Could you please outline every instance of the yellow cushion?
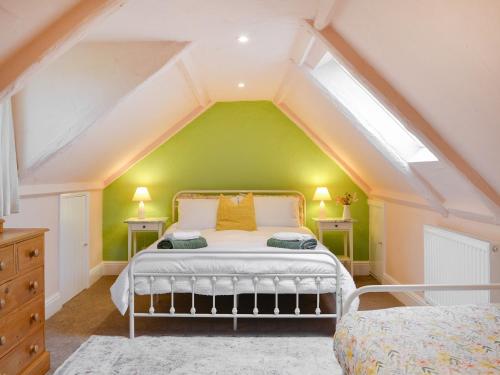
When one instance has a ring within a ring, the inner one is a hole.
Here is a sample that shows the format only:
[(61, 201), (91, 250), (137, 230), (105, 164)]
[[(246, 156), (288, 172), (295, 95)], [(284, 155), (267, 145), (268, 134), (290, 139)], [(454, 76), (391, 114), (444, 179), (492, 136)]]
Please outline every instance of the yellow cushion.
[(226, 197), (220, 194), (217, 216), (216, 230), (220, 231), (223, 230), (240, 230), (253, 231), (257, 229), (255, 215), (254, 201), (252, 193), (249, 193), (241, 200), (239, 204), (233, 202), (230, 197)]

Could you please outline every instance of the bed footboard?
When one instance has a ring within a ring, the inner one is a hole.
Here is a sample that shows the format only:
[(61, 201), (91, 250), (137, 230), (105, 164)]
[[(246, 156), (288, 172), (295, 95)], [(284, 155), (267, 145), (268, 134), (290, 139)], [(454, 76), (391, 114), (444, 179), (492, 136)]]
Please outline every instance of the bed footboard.
[[(201, 274), (161, 272), (136, 272), (136, 263), (143, 257), (149, 254), (153, 254), (159, 258), (171, 256), (177, 254), (187, 254), (181, 250), (143, 250), (131, 260), (129, 266), (129, 328), (130, 338), (135, 338), (135, 317), (145, 318), (164, 317), (173, 318), (177, 317), (190, 318), (233, 318), (233, 329), (237, 330), (237, 318), (335, 318), (338, 323), (343, 311), (340, 261), (332, 254), (328, 254), (331, 258), (335, 265), (335, 272), (318, 274), (283, 274), (261, 273), (221, 273)], [(196, 284), (200, 278), (210, 279), (212, 289), (212, 307), (210, 313), (198, 313), (195, 306)], [(230, 313), (221, 313), (217, 311), (215, 302), (217, 281), (222, 279), (230, 280), (232, 287), (233, 306)], [(310, 293), (301, 293), (298, 287), (302, 279), (314, 279), (316, 287), (316, 307), (314, 313), (303, 313), (299, 306), (299, 299), (301, 294), (312, 294)], [(293, 313), (281, 313), (279, 307), (279, 283), (285, 280), (293, 281), (296, 287), (295, 298), (295, 308)], [(152, 284), (159, 278), (166, 278), (170, 283), (170, 307), (168, 312), (157, 312), (155, 305), (156, 300)], [(180, 313), (176, 311), (175, 302), (175, 285), (178, 280), (189, 280), (191, 288), (191, 307), (188, 313)], [(147, 278), (150, 286), (149, 312), (135, 312), (135, 277)], [(272, 314), (259, 312), (258, 295), (271, 293), (259, 293), (259, 284), (264, 280), (271, 280), (274, 286), (275, 306)], [(254, 305), (252, 313), (243, 313), (238, 310), (238, 284), (244, 280), (250, 281), (253, 285)], [(323, 312), (320, 308), (321, 282), (326, 279), (335, 279), (335, 291), (331, 294), (335, 297), (336, 313)], [(236, 254), (231, 250), (204, 250), (202, 254), (224, 255)], [(282, 254), (317, 254), (316, 250), (283, 250)], [(240, 251), (237, 254), (263, 254), (257, 250)]]

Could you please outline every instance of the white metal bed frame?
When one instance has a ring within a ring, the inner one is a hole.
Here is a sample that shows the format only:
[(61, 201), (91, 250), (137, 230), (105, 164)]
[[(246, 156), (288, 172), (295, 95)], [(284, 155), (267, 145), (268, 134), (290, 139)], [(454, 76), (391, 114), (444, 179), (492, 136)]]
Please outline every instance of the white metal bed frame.
[[(186, 254), (186, 250), (145, 250), (138, 253), (129, 263), (129, 330), (130, 338), (135, 338), (135, 317), (157, 317), (208, 318), (233, 318), (233, 329), (237, 330), (237, 318), (335, 318), (337, 323), (342, 315), (341, 263), (334, 255), (326, 252), (321, 254), (330, 256), (335, 266), (335, 273), (313, 274), (245, 273), (230, 274), (222, 273), (196, 274), (192, 273), (150, 272), (136, 272), (135, 267), (137, 262), (146, 256), (152, 254), (159, 259), (167, 260), (170, 256), (178, 254)], [(179, 197), (190, 195), (201, 197), (208, 195), (215, 196), (219, 194), (225, 194), (234, 195), (251, 192), (258, 195), (294, 195), (300, 198), (301, 223), (305, 223), (306, 203), (303, 194), (297, 191), (281, 190), (194, 190), (192, 191), (181, 191), (174, 195), (172, 206), (174, 221), (176, 217), (177, 203)], [(212, 286), (212, 307), (210, 313), (197, 313), (195, 305), (195, 289), (198, 278), (209, 278)], [(281, 280), (294, 280), (296, 287), (296, 306), (293, 314), (285, 314), (280, 312), (278, 303), (280, 294), (278, 288)], [(233, 287), (233, 307), (231, 313), (218, 313), (215, 302), (217, 281), (222, 279), (231, 280)], [(299, 292), (299, 284), (304, 279), (314, 279), (317, 288), (316, 297), (316, 308), (313, 315), (300, 312), (299, 301), (300, 295), (311, 294)], [(258, 293), (259, 283), (265, 279), (272, 280), (274, 285), (275, 305), (273, 314), (265, 314), (259, 313), (258, 302), (258, 295), (271, 293)], [(150, 285), (150, 306), (148, 312), (135, 312), (135, 277), (148, 277)], [(157, 294), (153, 293), (153, 282), (158, 278), (167, 278), (170, 283), (170, 297), (170, 307), (169, 312), (156, 312), (155, 303)], [(175, 308), (175, 283), (180, 280), (191, 282), (191, 310), (187, 313), (178, 313)], [(253, 284), (254, 304), (252, 313), (241, 313), (238, 309), (238, 283), (244, 279), (251, 280)], [(331, 294), (335, 297), (336, 313), (323, 313), (320, 308), (320, 294), (320, 286), (323, 279), (335, 279), (335, 292)], [(230, 254), (263, 254), (258, 250), (242, 250), (234, 251), (226, 249), (222, 250), (203, 250), (203, 255), (210, 254), (217, 255)], [(280, 255), (285, 254), (319, 254), (316, 250), (284, 250), (280, 250)]]
[(301, 192), (293, 190), (182, 190), (173, 195), (172, 202), (172, 221), (175, 222), (178, 218), (177, 214), (178, 206), (178, 200), (185, 196), (192, 199), (199, 198), (212, 198), (216, 199), (220, 194), (233, 195), (237, 195), (251, 193), (258, 196), (294, 196), (299, 198), (300, 224), (305, 226), (306, 214), (306, 201), (305, 197)]
[(377, 292), (401, 293), (408, 292), (439, 291), (478, 290), (493, 290), (500, 289), (500, 283), (495, 283), (493, 284), (420, 284), (398, 285), (375, 285), (365, 286), (357, 289), (347, 297), (343, 306), (343, 311), (349, 311), (349, 309), (356, 298), (363, 294)]

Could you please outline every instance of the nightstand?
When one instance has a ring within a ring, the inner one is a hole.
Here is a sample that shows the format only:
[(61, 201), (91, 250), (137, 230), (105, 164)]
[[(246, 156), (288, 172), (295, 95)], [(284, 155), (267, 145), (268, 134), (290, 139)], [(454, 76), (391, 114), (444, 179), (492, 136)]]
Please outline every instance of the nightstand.
[(161, 217), (159, 218), (146, 218), (142, 219), (136, 218), (130, 218), (124, 221), (124, 222), (128, 224), (128, 260), (137, 253), (137, 240), (136, 236), (137, 232), (153, 232), (157, 233), (159, 238), (163, 235), (164, 227), (168, 219), (167, 217)]
[(353, 275), (354, 267), (354, 257), (353, 234), (353, 225), (356, 221), (352, 219), (348, 220), (333, 218), (327, 218), (323, 219), (317, 218), (313, 218), (314, 223), (315, 222), (318, 235), (318, 238), (321, 243), (323, 242), (323, 236), (324, 232), (342, 232), (344, 235), (344, 254), (338, 257), (341, 262), (349, 261), (350, 266), (350, 270), (352, 276)]

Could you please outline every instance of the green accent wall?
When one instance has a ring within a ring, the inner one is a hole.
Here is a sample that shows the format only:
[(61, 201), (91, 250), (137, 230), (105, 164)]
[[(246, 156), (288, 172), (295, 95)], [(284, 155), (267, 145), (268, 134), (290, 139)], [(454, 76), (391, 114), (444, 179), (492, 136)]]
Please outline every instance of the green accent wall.
[[(267, 101), (241, 102), (218, 102), (104, 189), (103, 198), (103, 258), (108, 261), (127, 260), (127, 225), (122, 222), (127, 218), (137, 215), (137, 202), (131, 202), (136, 186), (147, 186), (152, 197), (152, 202), (146, 202), (146, 216), (171, 216), (171, 200), (176, 191), (191, 189), (287, 189), (301, 191), (307, 197), (307, 226), (314, 230), (312, 218), (317, 216), (319, 202), (311, 201), (316, 186), (327, 186), (332, 197), (347, 192), (357, 192), (360, 201), (351, 206), (352, 215), (357, 221), (354, 232), (355, 260), (368, 260), (368, 210), (367, 197), (333, 160), (319, 149), (308, 136), (280, 111), (272, 102)], [(343, 250), (342, 234), (330, 234), (325, 237), (325, 244), (337, 254), (341, 254)], [(326, 203), (328, 216), (338, 217), (342, 215), (342, 207), (331, 201)], [(140, 247), (145, 247), (153, 238), (146, 235), (138, 239)]]

